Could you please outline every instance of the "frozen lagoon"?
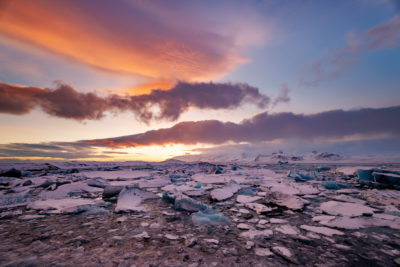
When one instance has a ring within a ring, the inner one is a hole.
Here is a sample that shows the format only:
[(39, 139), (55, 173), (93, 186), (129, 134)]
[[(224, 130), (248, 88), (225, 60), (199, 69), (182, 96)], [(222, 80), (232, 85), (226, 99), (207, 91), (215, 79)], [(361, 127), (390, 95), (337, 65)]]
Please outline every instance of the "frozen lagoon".
[[(0, 166), (0, 174), (14, 168), (20, 172), (20, 177), (0, 177), (0, 233), (2, 242), (0, 246), (0, 265), (92, 265), (125, 266), (135, 265), (188, 266), (281, 266), (293, 265), (316, 266), (361, 266), (370, 265), (395, 266), (400, 263), (400, 192), (396, 184), (384, 184), (375, 180), (366, 181), (358, 177), (358, 169), (371, 170), (371, 175), (378, 170), (398, 172), (400, 164), (371, 164), (367, 166), (341, 163), (287, 164), (265, 164), (257, 162), (241, 164), (223, 163), (217, 165), (204, 162), (187, 163), (178, 161), (171, 161), (162, 163), (123, 162), (72, 162), (45, 164), (4, 164)], [(342, 188), (331, 187), (332, 183), (341, 184)]]

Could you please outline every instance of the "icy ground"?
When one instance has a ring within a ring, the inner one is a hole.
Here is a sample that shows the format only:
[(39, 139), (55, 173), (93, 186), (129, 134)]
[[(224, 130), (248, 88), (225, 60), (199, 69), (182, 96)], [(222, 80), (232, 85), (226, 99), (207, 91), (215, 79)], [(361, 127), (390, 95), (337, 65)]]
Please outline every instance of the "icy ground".
[(378, 164), (358, 165), (342, 163), (289, 163), (282, 161), (278, 164), (269, 164), (258, 161), (240, 164), (228, 163), (219, 165), (203, 162), (188, 163), (173, 160), (161, 163), (127, 162), (72, 162), (45, 164), (0, 164), (0, 266), (7, 266), (266, 266), (400, 266), (400, 164)]

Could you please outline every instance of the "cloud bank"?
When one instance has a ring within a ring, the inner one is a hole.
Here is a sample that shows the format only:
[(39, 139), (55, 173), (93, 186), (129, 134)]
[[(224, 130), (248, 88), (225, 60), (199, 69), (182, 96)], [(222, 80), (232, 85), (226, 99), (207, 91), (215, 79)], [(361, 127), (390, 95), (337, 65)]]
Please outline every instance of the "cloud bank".
[[(229, 7), (238, 7), (231, 10), (226, 8), (226, 3), (201, 2), (201, 4), (177, 0), (156, 4), (150, 1), (114, 1), (101, 0), (93, 1), (46, 0), (24, 1), (12, 1), (2, 0), (0, 34), (63, 56), (85, 65), (112, 72), (138, 75), (154, 79), (177, 79), (195, 81), (214, 78), (226, 73), (247, 60), (242, 55), (243, 47), (260, 43), (265, 39), (265, 23), (258, 21), (257, 10), (237, 1), (229, 1)], [(240, 15), (236, 10), (241, 10)]]
[(400, 113), (400, 106), (382, 108), (367, 108), (356, 110), (334, 110), (309, 115), (289, 113), (277, 113), (273, 114), (263, 113), (257, 115), (240, 123), (222, 122), (217, 120), (201, 121), (191, 121), (179, 123), (170, 128), (148, 131), (143, 133), (119, 137), (71, 142), (52, 142), (32, 144), (26, 143), (20, 143), (0, 144), (0, 158), (10, 158), (33, 157), (64, 159), (91, 158), (112, 158), (119, 154), (129, 159), (129, 154), (118, 149), (132, 147), (143, 147), (153, 145), (178, 144), (190, 145), (201, 144), (211, 144), (216, 146), (206, 149), (197, 149), (205, 153), (230, 153), (229, 151), (242, 151), (246, 153), (262, 153), (274, 150), (308, 151), (315, 150), (334, 151), (350, 155), (360, 153), (382, 153), (398, 151), (400, 143), (400, 127), (398, 120)]
[(398, 121), (400, 114), (400, 106), (384, 108), (367, 108), (356, 110), (333, 110), (309, 115), (289, 113), (280, 113), (270, 114), (266, 112), (257, 115), (240, 123), (224, 122), (214, 120), (181, 122), (170, 128), (149, 131), (139, 134), (105, 139), (87, 140), (82, 142), (89, 145), (107, 147), (129, 147), (171, 144), (183, 144), (190, 145), (202, 143), (209, 144), (222, 144), (228, 142), (238, 143), (243, 142), (255, 142), (272, 141), (277, 139), (290, 140), (308, 140), (337, 139), (357, 135), (363, 136), (384, 134), (400, 136), (400, 125)]
[[(107, 111), (115, 112), (132, 111), (139, 120), (147, 123), (153, 120), (164, 120), (175, 121), (186, 111), (190, 108), (209, 109), (227, 109), (236, 108), (246, 103), (250, 103), (262, 108), (266, 108), (270, 101), (269, 97), (260, 93), (257, 88), (243, 83), (193, 83), (179, 82), (169, 90), (154, 89), (149, 94), (130, 96), (121, 96), (112, 94), (105, 97), (99, 96), (93, 93), (81, 93), (68, 85), (58, 82), (56, 89), (45, 89), (37, 87), (26, 87), (0, 83), (0, 112), (18, 115), (26, 114), (36, 107), (40, 107), (45, 112), (50, 115), (62, 118), (81, 120), (92, 120), (101, 119)], [(158, 111), (153, 108), (157, 107)]]

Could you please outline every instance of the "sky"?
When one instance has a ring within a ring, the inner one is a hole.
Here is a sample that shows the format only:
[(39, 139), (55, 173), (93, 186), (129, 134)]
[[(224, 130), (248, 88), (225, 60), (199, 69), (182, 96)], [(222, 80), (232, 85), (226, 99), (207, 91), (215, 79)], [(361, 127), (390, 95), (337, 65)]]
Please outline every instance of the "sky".
[(294, 151), (330, 150), (337, 153), (356, 154), (398, 154), (400, 147), (400, 0), (308, 1), (263, 0), (253, 1), (217, 1), (69, 0), (0, 0), (0, 161), (41, 160), (133, 160), (160, 161), (177, 156), (228, 151), (227, 147), (264, 153), (279, 149)]

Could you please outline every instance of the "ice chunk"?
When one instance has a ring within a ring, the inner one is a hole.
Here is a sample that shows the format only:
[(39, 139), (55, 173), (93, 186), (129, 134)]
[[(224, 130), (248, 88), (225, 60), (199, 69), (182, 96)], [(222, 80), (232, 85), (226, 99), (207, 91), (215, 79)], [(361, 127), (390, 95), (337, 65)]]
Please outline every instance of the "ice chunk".
[(333, 201), (327, 201), (329, 202), (325, 202), (320, 205), (320, 209), (324, 212), (331, 215), (335, 215), (348, 216), (352, 217), (366, 215), (372, 215), (375, 210), (375, 209), (360, 204), (354, 203), (343, 202)]
[(4, 172), (0, 173), (0, 176), (7, 177), (11, 177), (20, 178), (22, 176), (22, 172), (21, 171), (14, 168), (12, 168)]
[(305, 182), (311, 180), (312, 180), (316, 177), (312, 177), (310, 174), (300, 173), (300, 172), (296, 175), (295, 180), (297, 182)]
[(139, 189), (135, 187), (125, 187), (120, 193), (118, 197), (117, 206), (116, 204), (115, 212), (126, 212), (145, 211), (146, 207), (141, 203), (145, 200), (151, 199), (155, 199), (159, 198), (158, 196), (149, 192), (142, 190)]
[(389, 173), (377, 172), (373, 172), (372, 174), (375, 180), (375, 181), (389, 185), (400, 185), (400, 175), (395, 173)]
[(278, 192), (270, 192), (265, 198), (265, 202), (274, 204), (278, 206), (285, 207), (292, 210), (300, 210), (304, 208), (304, 205), (309, 203), (309, 202), (299, 197)]
[(89, 178), (93, 178), (100, 177), (108, 180), (125, 179), (137, 179), (141, 177), (148, 177), (152, 174), (148, 171), (135, 170), (125, 169), (126, 170), (106, 171), (90, 171), (82, 172), (81, 174)]
[(229, 184), (221, 188), (215, 189), (211, 191), (210, 196), (213, 200), (222, 201), (231, 198), (241, 187), (240, 185), (233, 181), (230, 181)]
[(341, 194), (339, 195), (335, 195), (331, 197), (332, 199), (340, 201), (345, 202), (357, 203), (363, 205), (367, 202), (366, 201), (353, 197), (352, 197), (348, 195)]
[(255, 211), (257, 214), (261, 214), (269, 212), (271, 212), (273, 209), (262, 204), (256, 203), (245, 203), (245, 206), (250, 209)]
[(28, 204), (32, 197), (32, 195), (26, 192), (21, 192), (21, 193), (10, 195), (4, 195), (0, 194), (0, 207), (13, 207), (24, 206)]
[(334, 181), (323, 181), (322, 184), (323, 187), (327, 189), (333, 190), (337, 190), (342, 189), (348, 187), (345, 185), (341, 184)]
[(388, 220), (388, 217), (381, 218), (375, 215), (372, 217), (361, 217), (351, 218), (347, 216), (341, 217), (337, 217), (331, 220), (327, 221), (322, 221), (319, 223), (327, 226), (339, 228), (344, 229), (350, 229), (355, 230), (363, 228), (372, 227), (388, 227), (393, 229), (400, 230), (400, 218), (396, 218), (390, 217), (390, 220)]
[(197, 182), (197, 185), (194, 186), (194, 188), (199, 189), (202, 187), (202, 183), (201, 182)]
[(289, 225), (282, 225), (280, 226), (276, 228), (275, 227), (275, 231), (277, 231), (287, 235), (298, 235), (299, 233), (298, 229), (296, 227)]
[(324, 166), (323, 167), (319, 167), (315, 169), (317, 172), (323, 172), (328, 171), (332, 168)]
[(305, 230), (308, 231), (320, 234), (327, 236), (340, 235), (344, 235), (344, 233), (340, 231), (326, 227), (321, 227), (305, 225), (301, 225), (300, 228)]
[(155, 179), (153, 180), (139, 181), (138, 186), (139, 184), (139, 188), (159, 188), (167, 185), (171, 182), (165, 179)]
[(30, 209), (41, 210), (47, 213), (79, 213), (87, 211), (92, 208), (101, 206), (106, 204), (102, 201), (89, 199), (75, 198), (65, 198), (63, 199), (58, 199), (38, 200), (31, 203), (27, 206)]
[(373, 170), (371, 169), (366, 170), (362, 169), (358, 169), (357, 171), (357, 175), (359, 178), (359, 180), (368, 181), (374, 181), (374, 178), (372, 174)]
[(236, 199), (237, 202), (242, 203), (249, 203), (262, 199), (262, 197), (256, 196), (239, 195), (238, 195)]
[(123, 188), (123, 186), (119, 186), (107, 185), (104, 189), (103, 194), (103, 198), (110, 198), (116, 196), (120, 193)]
[(272, 246), (272, 251), (276, 254), (282, 257), (287, 260), (292, 261), (292, 257), (293, 255), (290, 250), (284, 247), (278, 246), (274, 246), (273, 248)]
[(101, 188), (89, 186), (86, 183), (82, 182), (74, 182), (76, 183), (63, 184), (65, 185), (58, 186), (56, 190), (52, 191), (42, 191), (39, 195), (43, 198), (51, 199), (49, 198), (56, 199), (61, 199), (73, 196), (74, 195), (80, 195), (80, 194), (89, 192), (90, 193), (97, 193), (99, 194), (104, 190)]
[(208, 209), (208, 206), (202, 203), (196, 201), (191, 198), (188, 197), (181, 194), (175, 198), (174, 205), (174, 209), (180, 211), (194, 212), (201, 211)]
[(201, 196), (206, 194), (208, 193), (204, 190), (187, 190), (189, 191), (184, 191), (183, 193), (188, 196), (190, 197), (194, 197)]
[(270, 249), (266, 248), (255, 248), (256, 249), (254, 251), (255, 255), (263, 257), (264, 256), (269, 257), (267, 256), (272, 256), (273, 254)]
[(108, 183), (105, 179), (98, 177), (96, 178), (94, 178), (87, 181), (87, 183), (89, 186), (101, 188), (105, 188), (108, 184)]
[(225, 217), (222, 213), (218, 213), (216, 210), (212, 209), (205, 209), (205, 210), (194, 213), (191, 216), (193, 223), (198, 224), (229, 224), (231, 223), (229, 219)]
[(238, 193), (240, 195), (244, 195), (253, 196), (257, 195), (257, 191), (254, 188), (250, 187), (248, 188), (244, 188), (239, 190)]
[(252, 240), (256, 238), (262, 238), (260, 239), (266, 238), (270, 238), (273, 234), (272, 230), (266, 229), (268, 230), (251, 230), (243, 232), (239, 234), (241, 237)]
[(276, 192), (293, 195), (297, 195), (301, 193), (301, 191), (297, 188), (294, 187), (290, 185), (280, 184), (276, 184), (278, 185), (273, 185), (270, 187), (270, 191), (272, 192)]

